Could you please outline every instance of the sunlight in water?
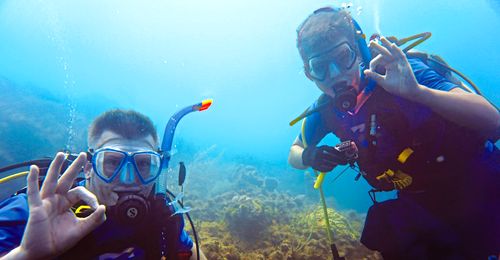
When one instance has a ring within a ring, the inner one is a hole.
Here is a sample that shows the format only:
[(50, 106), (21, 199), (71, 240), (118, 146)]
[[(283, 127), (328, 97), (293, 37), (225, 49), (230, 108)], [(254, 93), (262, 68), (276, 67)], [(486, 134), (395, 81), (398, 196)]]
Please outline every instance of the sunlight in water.
[(379, 0), (375, 0), (374, 3), (373, 11), (374, 13), (374, 25), (375, 29), (378, 34), (381, 34), (380, 23), (380, 18), (379, 7), (380, 5)]

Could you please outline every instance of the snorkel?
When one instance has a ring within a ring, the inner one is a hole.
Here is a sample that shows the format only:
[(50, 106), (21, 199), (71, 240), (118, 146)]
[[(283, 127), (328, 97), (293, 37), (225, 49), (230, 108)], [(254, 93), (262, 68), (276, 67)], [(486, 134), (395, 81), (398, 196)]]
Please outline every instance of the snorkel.
[(199, 103), (192, 105), (186, 107), (176, 112), (170, 119), (167, 124), (165, 128), (161, 149), (163, 153), (162, 170), (155, 184), (155, 195), (160, 196), (164, 198), (166, 197), (167, 189), (166, 180), (167, 182), (167, 170), (168, 166), (171, 156), (171, 151), (174, 134), (178, 123), (184, 116), (192, 112), (198, 111), (202, 111), (208, 109), (212, 103), (212, 99), (206, 99)]
[[(209, 108), (212, 103), (212, 99), (206, 99), (199, 103), (185, 107), (174, 114), (169, 120), (165, 128), (161, 149), (163, 154), (162, 169), (155, 184), (155, 191), (152, 207), (156, 209), (156, 212), (167, 212), (170, 217), (166, 219), (166, 225), (176, 226), (179, 223), (174, 220), (182, 217), (183, 213), (187, 218), (192, 228), (196, 249), (197, 259), (200, 260), (200, 252), (197, 233), (193, 222), (188, 212), (190, 210), (188, 207), (184, 207), (182, 201), (182, 192), (176, 196), (170, 191), (167, 188), (167, 170), (172, 153), (171, 152), (174, 134), (178, 123), (184, 116), (192, 112), (199, 111), (203, 111)], [(178, 241), (179, 238), (165, 231), (165, 226), (160, 226), (161, 232), (162, 240), (170, 241), (170, 246), (175, 245)], [(176, 259), (176, 255), (167, 255), (167, 259)], [(167, 194), (174, 197), (173, 201), (167, 200)]]

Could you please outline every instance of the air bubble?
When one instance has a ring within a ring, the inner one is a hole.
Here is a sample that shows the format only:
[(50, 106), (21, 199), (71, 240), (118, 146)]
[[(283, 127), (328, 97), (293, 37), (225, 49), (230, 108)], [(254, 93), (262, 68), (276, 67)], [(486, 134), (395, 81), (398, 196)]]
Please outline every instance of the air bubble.
[(350, 2), (348, 3), (343, 3), (342, 2), (341, 7), (347, 9), (352, 7), (354, 5)]

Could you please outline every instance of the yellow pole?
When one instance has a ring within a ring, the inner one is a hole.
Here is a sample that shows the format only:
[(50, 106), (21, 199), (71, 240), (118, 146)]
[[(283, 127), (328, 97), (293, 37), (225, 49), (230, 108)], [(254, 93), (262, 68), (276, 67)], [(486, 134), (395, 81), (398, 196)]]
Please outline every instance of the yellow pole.
[[(317, 171), (313, 171), (317, 174), (317, 178), (314, 185), (314, 188), (319, 190), (320, 191), (320, 195), (323, 211), (324, 217), (326, 224), (326, 226), (325, 226), (328, 238), (331, 244), (333, 244), (333, 232), (331, 231), (331, 227), (329, 222), (329, 218), (327, 208), (326, 202), (322, 186), (323, 181), (326, 174), (322, 172), (319, 172), (319, 176)], [(305, 149), (307, 147), (307, 143), (305, 135), (305, 127), (306, 119), (308, 118), (304, 118), (301, 129), (302, 137), (303, 144)]]

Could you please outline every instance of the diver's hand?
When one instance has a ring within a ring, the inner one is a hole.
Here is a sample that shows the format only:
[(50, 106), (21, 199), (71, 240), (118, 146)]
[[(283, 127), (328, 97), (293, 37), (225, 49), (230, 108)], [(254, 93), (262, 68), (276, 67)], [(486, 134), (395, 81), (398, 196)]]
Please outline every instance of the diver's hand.
[(309, 146), (304, 149), (302, 155), (302, 160), (304, 165), (309, 166), (318, 171), (323, 172), (328, 172), (332, 171), (335, 166), (339, 165), (344, 165), (348, 163), (346, 159), (342, 156), (339, 153), (335, 148), (326, 145), (318, 147), (313, 146)]
[[(44, 182), (40, 191), (38, 185), (39, 168), (32, 164), (28, 177), (28, 182), (27, 193), (29, 209), (29, 216), (27, 224), (21, 244), (16, 250), (29, 259), (51, 258), (65, 252), (91, 231), (105, 221), (105, 206), (99, 205), (95, 196), (83, 187), (78, 187), (71, 189), (73, 182), (82, 167), (86, 162), (86, 157), (85, 153), (80, 153), (76, 160), (72, 163), (58, 180), (59, 173), (64, 160), (64, 153), (57, 153), (49, 168)], [(86, 218), (77, 218), (70, 208), (82, 199), (96, 211)]]
[(376, 42), (372, 41), (369, 45), (372, 53), (379, 54), (369, 63), (369, 69), (364, 71), (365, 75), (369, 78), (375, 81), (387, 91), (392, 94), (412, 100), (420, 91), (422, 87), (418, 84), (411, 67), (403, 51), (395, 44), (390, 42), (385, 37), (381, 37), (382, 46)]

